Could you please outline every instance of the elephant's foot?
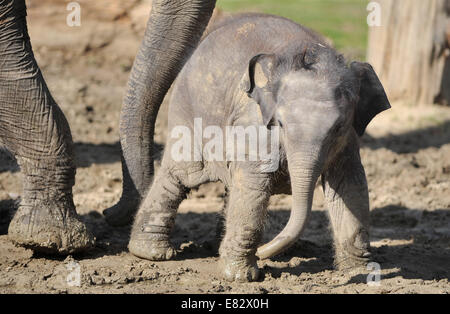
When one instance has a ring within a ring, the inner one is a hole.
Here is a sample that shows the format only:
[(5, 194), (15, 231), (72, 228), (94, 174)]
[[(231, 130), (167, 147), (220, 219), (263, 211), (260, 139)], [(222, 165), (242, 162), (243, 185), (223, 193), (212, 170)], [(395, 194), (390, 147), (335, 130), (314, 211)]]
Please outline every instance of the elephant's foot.
[(88, 230), (83, 222), (81, 222), (73, 207), (73, 203), (69, 203), (58, 201), (51, 202), (47, 201), (34, 206), (20, 206), (9, 226), (8, 235), (11, 240), (16, 244), (36, 251), (48, 254), (58, 254), (65, 255), (87, 250), (89, 248), (94, 246), (95, 239)]
[(134, 216), (137, 211), (139, 205), (139, 201), (135, 200), (130, 200), (123, 198), (121, 198), (118, 203), (117, 203), (111, 207), (104, 210), (103, 214), (107, 223), (112, 226), (122, 226), (129, 225), (133, 222)]
[(163, 261), (173, 259), (176, 255), (176, 251), (168, 241), (164, 240), (148, 239), (141, 237), (132, 237), (128, 245), (128, 248), (131, 253), (137, 257), (154, 261)]
[(342, 245), (336, 245), (335, 250), (335, 267), (336, 269), (345, 271), (366, 268), (370, 260), (371, 255), (369, 249), (368, 234), (362, 233), (356, 235)]
[(371, 254), (368, 251), (360, 255), (362, 256), (354, 256), (356, 255), (341, 252), (341, 253), (336, 254), (334, 264), (336, 269), (342, 271), (357, 270), (361, 270), (366, 269), (367, 265), (370, 261)]
[(225, 277), (228, 281), (249, 282), (255, 281), (259, 279), (260, 272), (257, 266), (256, 257), (252, 258), (238, 258), (222, 257), (220, 261), (222, 271)]

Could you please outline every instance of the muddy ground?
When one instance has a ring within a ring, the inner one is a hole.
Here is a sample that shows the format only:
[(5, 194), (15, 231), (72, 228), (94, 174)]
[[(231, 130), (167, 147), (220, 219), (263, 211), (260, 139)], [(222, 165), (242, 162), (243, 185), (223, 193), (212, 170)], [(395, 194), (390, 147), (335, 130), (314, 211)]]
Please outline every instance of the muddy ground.
[[(121, 186), (120, 148), (118, 141), (118, 123), (122, 97), (131, 66), (141, 38), (149, 10), (149, 1), (127, 0), (114, 5), (107, 1), (79, 1), (83, 9), (81, 27), (70, 28), (66, 24), (65, 2), (56, 0), (29, 0), (29, 27), (35, 54), (50, 88), (70, 123), (76, 150), (77, 170), (74, 197), (78, 212), (97, 237), (97, 247), (87, 254), (65, 257), (43, 256), (13, 245), (8, 239), (7, 226), (20, 198), (21, 176), (14, 159), (5, 153), (0, 153), (0, 293), (305, 293), (450, 293), (450, 107), (416, 106), (394, 103), (393, 108), (377, 117), (362, 140), (362, 157), (369, 183), (371, 207), (371, 241), (373, 258), (381, 267), (381, 280), (377, 287), (366, 284), (367, 274), (334, 271), (332, 265), (333, 253), (328, 221), (321, 191), (317, 188), (310, 222), (301, 240), (283, 255), (258, 263), (264, 274), (259, 282), (251, 283), (228, 283), (218, 271), (215, 228), (217, 215), (223, 203), (223, 187), (219, 184), (208, 184), (191, 193), (181, 206), (172, 239), (179, 251), (176, 261), (154, 262), (139, 259), (128, 252), (129, 227), (113, 228), (107, 225), (101, 213), (119, 199)], [(291, 196), (276, 196), (271, 199), (270, 215), (265, 234), (266, 241), (281, 230), (288, 219)], [(160, 144), (164, 144), (167, 101), (159, 115), (156, 139)], [(67, 280), (78, 266), (80, 271), (80, 286), (69, 285)]]

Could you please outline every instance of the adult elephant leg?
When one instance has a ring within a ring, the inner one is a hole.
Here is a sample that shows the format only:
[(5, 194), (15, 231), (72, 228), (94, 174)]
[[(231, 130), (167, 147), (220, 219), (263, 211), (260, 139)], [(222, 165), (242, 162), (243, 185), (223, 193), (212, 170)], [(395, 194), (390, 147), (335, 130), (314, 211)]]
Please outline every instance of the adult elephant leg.
[(335, 246), (335, 264), (338, 269), (348, 269), (366, 265), (370, 256), (369, 249), (370, 245), (369, 238), (369, 201), (367, 184), (364, 169), (361, 163), (359, 153), (359, 148), (355, 138), (355, 142), (350, 144), (340, 155), (332, 165), (323, 173), (322, 180), (325, 197), (329, 211), (331, 223), (333, 229)]
[(144, 37), (133, 66), (123, 104), (120, 120), (120, 138), (123, 156), (122, 161), (123, 185), (122, 196), (118, 203), (104, 211), (105, 219), (112, 225), (124, 225), (132, 222), (133, 216), (150, 185), (154, 174), (153, 158), (154, 150), (153, 140), (156, 117), (161, 103), (173, 81), (196, 46), (209, 20), (215, 5), (216, 0), (155, 0), (152, 4), (152, 9)]
[(75, 168), (73, 160), (73, 146), (69, 126), (63, 114), (53, 99), (46, 85), (39, 68), (34, 58), (28, 35), (25, 16), (26, 12), (24, 0), (0, 0), (0, 140), (16, 157), (23, 173), (23, 192), (20, 205), (9, 227), (8, 234), (11, 240), (20, 245), (49, 253), (70, 253), (86, 249), (93, 244), (93, 238), (76, 214), (72, 196), (72, 187), (74, 183)]

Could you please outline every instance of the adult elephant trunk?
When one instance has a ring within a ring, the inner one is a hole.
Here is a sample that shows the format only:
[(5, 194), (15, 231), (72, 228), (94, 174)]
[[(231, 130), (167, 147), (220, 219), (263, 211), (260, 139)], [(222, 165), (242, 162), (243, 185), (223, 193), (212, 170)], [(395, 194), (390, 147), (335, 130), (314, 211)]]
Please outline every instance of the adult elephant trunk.
[(153, 164), (154, 145), (153, 140), (156, 117), (160, 106), (168, 90), (187, 59), (198, 43), (207, 25), (215, 6), (215, 0), (153, 0), (152, 9), (143, 40), (134, 63), (129, 80), (120, 118), (120, 139), (122, 150), (123, 191), (120, 201), (115, 205), (104, 212), (108, 222), (113, 225), (122, 225), (130, 223), (140, 203), (151, 183), (154, 171)]
[(288, 153), (288, 167), (291, 181), (292, 199), (292, 207), (290, 217), (288, 222), (284, 229), (270, 242), (258, 248), (256, 255), (261, 259), (269, 258), (278, 254), (285, 250), (295, 243), (302, 233), (305, 227), (312, 205), (314, 191), (316, 182), (321, 172), (322, 164), (317, 157), (310, 154), (300, 153)]

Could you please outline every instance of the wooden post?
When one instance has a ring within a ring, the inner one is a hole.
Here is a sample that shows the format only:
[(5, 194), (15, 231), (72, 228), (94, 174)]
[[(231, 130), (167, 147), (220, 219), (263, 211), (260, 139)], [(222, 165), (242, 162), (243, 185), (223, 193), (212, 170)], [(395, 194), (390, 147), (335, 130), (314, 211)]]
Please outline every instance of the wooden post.
[(391, 101), (398, 99), (406, 101), (410, 104), (425, 104), (438, 103), (450, 104), (450, 0), (377, 0), (381, 7), (381, 26), (369, 26), (368, 62), (372, 64), (379, 76)]

